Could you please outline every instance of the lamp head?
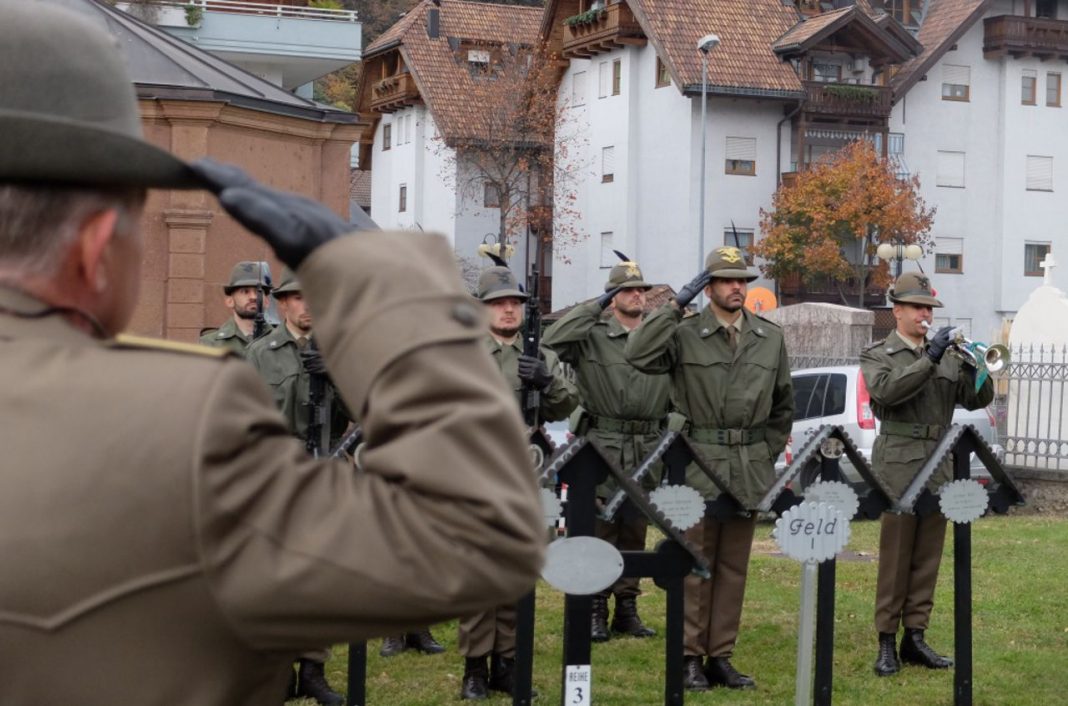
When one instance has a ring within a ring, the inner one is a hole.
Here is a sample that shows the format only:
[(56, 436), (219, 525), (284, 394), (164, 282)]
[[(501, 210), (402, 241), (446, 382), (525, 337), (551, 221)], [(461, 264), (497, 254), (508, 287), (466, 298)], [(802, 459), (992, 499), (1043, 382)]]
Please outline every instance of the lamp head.
[(920, 245), (914, 244), (908, 244), (904, 250), (904, 255), (907, 259), (914, 260), (922, 259), (923, 251)]
[(884, 242), (879, 244), (876, 250), (877, 256), (881, 259), (888, 261), (892, 259), (896, 256), (896, 247), (889, 243)]
[(697, 41), (697, 49), (703, 53), (707, 54), (717, 47), (720, 42), (719, 36), (709, 33)]

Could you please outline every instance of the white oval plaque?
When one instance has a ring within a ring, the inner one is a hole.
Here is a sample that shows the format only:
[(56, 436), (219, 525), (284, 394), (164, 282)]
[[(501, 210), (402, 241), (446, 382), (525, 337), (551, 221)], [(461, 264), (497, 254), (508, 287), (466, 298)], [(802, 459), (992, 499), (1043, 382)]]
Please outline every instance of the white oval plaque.
[(534, 469), (540, 471), (544, 465), (545, 457), (544, 452), (541, 447), (536, 444), (530, 444), (528, 450), (528, 454)]
[(824, 503), (804, 502), (788, 510), (777, 520), (774, 534), (777, 544), (786, 555), (798, 561), (817, 563), (831, 559), (844, 548), (848, 541), (850, 532), (849, 522), (834, 506)]
[(560, 500), (552, 489), (548, 488), (541, 488), (540, 491), (544, 520), (547, 528), (551, 528), (556, 527), (561, 517), (563, 506)]
[(943, 514), (952, 522), (964, 524), (969, 523), (981, 517), (986, 510), (989, 502), (989, 497), (984, 487), (977, 481), (970, 479), (959, 479), (943, 485), (940, 491), (940, 507)]
[(565, 593), (573, 595), (592, 595), (612, 586), (623, 573), (623, 559), (619, 551), (606, 541), (593, 537), (570, 537), (557, 540), (549, 544), (545, 564), (542, 570), (542, 578), (552, 586)]
[(848, 484), (837, 481), (819, 481), (805, 488), (804, 499), (808, 501), (833, 505), (846, 519), (853, 519), (859, 507), (859, 501), (855, 492)]
[(657, 488), (649, 494), (649, 501), (680, 531), (685, 531), (698, 523), (705, 512), (705, 503), (700, 493), (691, 487), (684, 485), (665, 485)]

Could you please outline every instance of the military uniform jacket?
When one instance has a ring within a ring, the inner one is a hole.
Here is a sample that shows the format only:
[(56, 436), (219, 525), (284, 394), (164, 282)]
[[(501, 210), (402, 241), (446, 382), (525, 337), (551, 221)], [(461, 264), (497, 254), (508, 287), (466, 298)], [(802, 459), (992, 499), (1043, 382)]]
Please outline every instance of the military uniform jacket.
[[(566, 418), (578, 404), (578, 393), (573, 383), (569, 381), (563, 373), (558, 357), (552, 350), (543, 349), (546, 364), (554, 379), (549, 389), (540, 393), (539, 420), (544, 421), (554, 421)], [(518, 404), (522, 403), (523, 386), (518, 374), (518, 359), (523, 353), (523, 340), (519, 336), (510, 344), (499, 343), (492, 335), (487, 334), (484, 339), (486, 348), (504, 377), (507, 385), (511, 389)]]
[[(667, 373), (649, 374), (640, 371), (625, 360), (624, 349), (630, 332), (612, 315), (604, 315), (599, 304), (594, 301), (578, 305), (546, 331), (542, 343), (575, 369), (581, 404), (586, 412), (596, 418), (657, 423), (663, 422), (669, 410), (672, 378)], [(655, 446), (661, 435), (659, 428), (640, 433), (607, 430), (593, 425), (583, 433), (614, 455), (613, 459), (625, 473), (634, 470)], [(598, 496), (606, 497), (616, 491), (614, 479), (598, 488)], [(659, 479), (655, 472), (643, 479), (647, 488), (655, 487)]]
[(211, 347), (224, 348), (239, 356), (244, 357), (247, 349), (252, 341), (251, 336), (246, 336), (239, 328), (231, 315), (229, 319), (217, 329), (206, 332), (200, 337), (200, 344)]
[(242, 360), (192, 345), (201, 354), (178, 353), (93, 339), (26, 296), (0, 289), (0, 406), (7, 411), (0, 432), (5, 463), (0, 482), (0, 704), (255, 706), (280, 703), (294, 656), (308, 649), (395, 633), (515, 600), (535, 585), (544, 551), (544, 530), (523, 427), (513, 399), (484, 350), (485, 315), (464, 290), (445, 238), (375, 231), (332, 241), (311, 253), (298, 271), (327, 364), (350, 409), (358, 410), (367, 439), (361, 473), (342, 460), (312, 459), (288, 428), (255, 370)]
[[(308, 408), (310, 375), (303, 367), (297, 342), (286, 325), (282, 323), (271, 332), (256, 341), (248, 347), (246, 358), (257, 370), (271, 391), (275, 401), (293, 432), (301, 439), (306, 439), (309, 416)], [(340, 400), (336, 395), (332, 396), (330, 437), (332, 447), (341, 439), (350, 419)]]
[[(775, 479), (774, 461), (784, 449), (793, 419), (793, 395), (787, 352), (780, 327), (745, 310), (736, 352), (732, 353), (721, 325), (708, 306), (698, 315), (686, 317), (671, 305), (665, 305), (650, 315), (628, 338), (624, 356), (637, 368), (648, 373), (670, 373), (673, 383), (673, 405), (688, 418), (691, 442), (713, 469), (723, 476), (736, 498), (746, 507), (754, 508)], [(706, 443), (694, 438), (703, 429), (730, 429), (761, 430), (764, 439), (745, 446)], [(694, 467), (689, 468), (686, 481), (709, 499), (719, 494), (714, 484)]]
[[(861, 367), (871, 400), (872, 411), (881, 422), (900, 422), (945, 427), (951, 424), (954, 407), (958, 403), (968, 409), (985, 408), (993, 399), (993, 386), (989, 377), (977, 393), (974, 388), (975, 380), (971, 369), (947, 352), (937, 366), (926, 354), (923, 345), (913, 351), (895, 330), (885, 340), (874, 343), (861, 352)], [(929, 434), (932, 438), (915, 438), (887, 433), (882, 429), (876, 439), (872, 452), (872, 467), (877, 477), (895, 499), (899, 499), (937, 444), (940, 434)], [(932, 492), (937, 492), (941, 485), (953, 479), (952, 463), (947, 459), (932, 476), (926, 487)]]

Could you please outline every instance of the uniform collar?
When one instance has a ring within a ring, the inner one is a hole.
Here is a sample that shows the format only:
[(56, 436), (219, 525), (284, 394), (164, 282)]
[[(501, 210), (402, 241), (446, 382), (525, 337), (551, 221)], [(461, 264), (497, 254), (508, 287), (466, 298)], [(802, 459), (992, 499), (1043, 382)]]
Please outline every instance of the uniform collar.
[(231, 317), (222, 325), (219, 328), (215, 335), (215, 338), (224, 340), (236, 337), (245, 343), (250, 343), (250, 337), (245, 335), (238, 326), (231, 313)]
[(631, 332), (627, 328), (623, 326), (614, 313), (611, 313), (601, 319), (600, 322), (607, 326), (607, 334), (609, 338), (616, 338), (622, 336), (626, 336)]
[[(723, 323), (712, 311), (710, 307), (706, 306), (698, 317), (699, 334), (701, 338), (706, 338), (715, 334), (724, 327)], [(753, 318), (753, 314), (743, 308), (741, 315), (733, 324), (737, 329), (740, 335), (750, 331), (761, 337), (767, 337), (767, 328)]]
[(485, 338), (488, 350), (491, 352), (498, 352), (506, 347), (510, 347), (520, 352), (523, 350), (523, 337), (518, 334), (510, 344), (498, 342), (498, 340), (491, 334), (487, 333)]
[(887, 353), (893, 353), (905, 350), (910, 351), (917, 354), (922, 351), (923, 347), (922, 343), (918, 346), (914, 346), (908, 341), (898, 334), (896, 328), (887, 336), (884, 342), (884, 347)]
[(26, 293), (7, 286), (0, 285), (0, 337), (23, 338), (27, 337), (52, 339), (71, 345), (90, 345), (96, 343), (97, 339), (69, 323), (59, 311), (52, 310), (48, 304)]
[(276, 326), (273, 330), (263, 337), (266, 346), (271, 349), (278, 349), (288, 345), (296, 346), (296, 340), (291, 334), (283, 321), (280, 325)]

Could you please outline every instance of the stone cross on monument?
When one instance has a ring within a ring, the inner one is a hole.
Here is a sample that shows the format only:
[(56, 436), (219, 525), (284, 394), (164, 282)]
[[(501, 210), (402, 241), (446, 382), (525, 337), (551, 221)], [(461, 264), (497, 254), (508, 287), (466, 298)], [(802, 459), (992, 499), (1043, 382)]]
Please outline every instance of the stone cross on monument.
[(1044, 285), (1049, 286), (1053, 286), (1052, 271), (1057, 265), (1051, 251), (1046, 253), (1046, 255), (1043, 261), (1038, 265), (1044, 270)]

